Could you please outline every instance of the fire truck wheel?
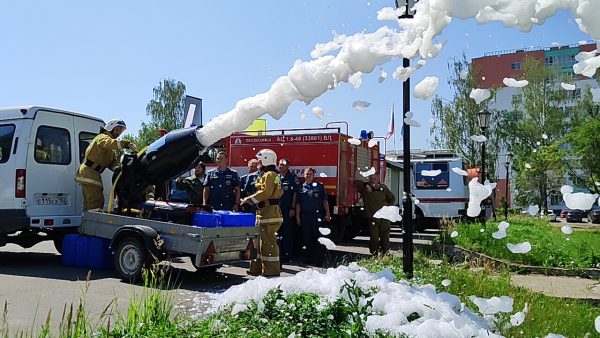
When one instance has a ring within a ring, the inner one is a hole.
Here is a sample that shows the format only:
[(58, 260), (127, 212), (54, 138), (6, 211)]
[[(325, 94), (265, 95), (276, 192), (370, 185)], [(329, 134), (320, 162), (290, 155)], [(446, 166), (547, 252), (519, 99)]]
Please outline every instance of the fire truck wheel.
[(352, 228), (352, 221), (350, 217), (346, 216), (338, 216), (333, 218), (329, 226), (331, 233), (328, 237), (336, 244), (344, 241), (346, 234), (347, 229)]
[(114, 258), (114, 265), (116, 270), (125, 282), (133, 282), (140, 279), (142, 274), (143, 269), (146, 265), (148, 256), (146, 249), (140, 240), (134, 237), (125, 237), (118, 243)]
[(361, 230), (359, 226), (350, 226), (352, 227), (347, 227), (345, 230), (343, 240), (348, 241), (352, 240), (353, 239), (360, 234)]

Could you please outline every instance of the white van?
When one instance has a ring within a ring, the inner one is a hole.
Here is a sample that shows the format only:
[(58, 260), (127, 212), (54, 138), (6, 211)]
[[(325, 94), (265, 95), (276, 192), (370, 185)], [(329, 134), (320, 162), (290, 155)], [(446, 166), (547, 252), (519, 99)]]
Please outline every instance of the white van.
[[(53, 240), (60, 252), (63, 234), (73, 232), (81, 223), (83, 202), (81, 188), (73, 179), (83, 158), (88, 145), (99, 132), (104, 123), (101, 119), (77, 113), (50, 108), (33, 106), (0, 109), (0, 247), (8, 243), (15, 243), (27, 248), (45, 240)], [(111, 171), (105, 171), (103, 177), (105, 195), (110, 192)]]
[[(429, 150), (427, 151), (414, 152), (412, 161), (414, 173), (414, 188), (413, 193), (419, 201), (416, 211), (416, 218), (422, 217), (438, 219), (447, 218), (455, 218), (466, 215), (469, 194), (467, 177), (455, 172), (451, 169), (456, 168), (466, 171), (467, 166), (465, 160), (451, 150)], [(428, 171), (438, 173), (434, 176), (427, 176), (422, 174)]]
[[(467, 177), (454, 172), (453, 167), (465, 170), (467, 166), (464, 159), (451, 150), (411, 150), (412, 165), (411, 186), (411, 192), (418, 201), (414, 208), (415, 229), (420, 230), (434, 222), (445, 218), (458, 218), (465, 215), (469, 197), (468, 182)], [(402, 175), (402, 157), (398, 154), (394, 153), (386, 156), (390, 178), (386, 177), (386, 183), (398, 197), (403, 195)], [(422, 174), (427, 171), (436, 173), (435, 177)], [(394, 172), (398, 177), (394, 179)]]

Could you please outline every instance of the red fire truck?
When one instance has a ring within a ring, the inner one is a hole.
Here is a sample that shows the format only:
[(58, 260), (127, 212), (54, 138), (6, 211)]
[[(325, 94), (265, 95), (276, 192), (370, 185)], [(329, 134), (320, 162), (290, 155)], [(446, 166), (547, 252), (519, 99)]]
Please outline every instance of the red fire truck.
[[(347, 239), (353, 237), (366, 228), (366, 222), (364, 221), (362, 203), (353, 185), (354, 180), (363, 179), (360, 172), (366, 172), (373, 167), (383, 178), (385, 174), (378, 169), (385, 168), (378, 143), (369, 148), (369, 138), (349, 142), (348, 127), (347, 122), (330, 122), (323, 128), (272, 130), (265, 131), (258, 135), (252, 135), (245, 133), (235, 133), (212, 146), (209, 155), (213, 159), (219, 150), (225, 150), (228, 154), (230, 167), (242, 175), (247, 173), (247, 164), (248, 160), (255, 158), (255, 154), (261, 149), (268, 148), (274, 150), (277, 154), (279, 159), (286, 158), (291, 162), (290, 170), (298, 176), (302, 183), (304, 169), (310, 167), (316, 170), (315, 180), (322, 182), (328, 194), (332, 217), (331, 227), (333, 240), (338, 241), (343, 238)], [(345, 134), (341, 132), (341, 124), (346, 126)]]

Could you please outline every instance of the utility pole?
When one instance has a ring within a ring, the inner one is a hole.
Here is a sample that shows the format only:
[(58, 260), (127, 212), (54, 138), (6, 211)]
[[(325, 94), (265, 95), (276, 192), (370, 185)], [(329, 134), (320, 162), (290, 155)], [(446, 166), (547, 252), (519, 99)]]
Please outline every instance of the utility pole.
[[(411, 173), (410, 132), (410, 125), (405, 121), (406, 115), (410, 110), (410, 78), (407, 78), (403, 85), (403, 113), (402, 118), (403, 128), (403, 184), (404, 188), (403, 205), (403, 226), (404, 230), (403, 239), (403, 271), (407, 278), (412, 278), (414, 273), (413, 238), (413, 205), (411, 189)], [(411, 10), (414, 5), (418, 0), (396, 0), (396, 8), (404, 7), (405, 11), (398, 19), (410, 19), (414, 18), (414, 14)], [(410, 60), (407, 58), (403, 58), (403, 67), (406, 68), (410, 67)]]

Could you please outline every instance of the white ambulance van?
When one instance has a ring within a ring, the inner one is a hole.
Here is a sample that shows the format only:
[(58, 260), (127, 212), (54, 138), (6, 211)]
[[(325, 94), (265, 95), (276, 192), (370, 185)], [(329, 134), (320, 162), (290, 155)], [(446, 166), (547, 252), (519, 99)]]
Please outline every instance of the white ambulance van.
[[(77, 113), (50, 108), (33, 106), (0, 109), (0, 247), (12, 243), (28, 248), (44, 240), (52, 240), (59, 251), (64, 233), (73, 232), (81, 225), (83, 201), (81, 187), (74, 181), (74, 177), (83, 159), (87, 146), (99, 132), (104, 123), (101, 119)], [(107, 170), (103, 174), (105, 196), (109, 194), (112, 171)]]

